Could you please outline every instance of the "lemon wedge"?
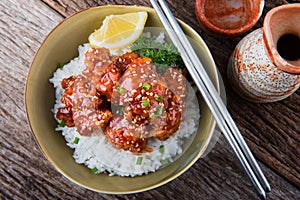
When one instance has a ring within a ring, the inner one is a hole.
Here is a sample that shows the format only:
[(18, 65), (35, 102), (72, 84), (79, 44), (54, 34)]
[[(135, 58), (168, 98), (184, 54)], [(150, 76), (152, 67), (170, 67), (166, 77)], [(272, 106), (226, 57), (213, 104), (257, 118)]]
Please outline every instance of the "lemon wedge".
[(147, 12), (133, 12), (135, 13), (130, 13), (119, 15), (110, 15), (105, 18), (101, 27), (93, 32), (88, 38), (89, 42), (92, 47), (104, 47), (113, 50), (122, 48), (127, 46), (133, 43), (141, 34), (145, 25), (148, 16)]

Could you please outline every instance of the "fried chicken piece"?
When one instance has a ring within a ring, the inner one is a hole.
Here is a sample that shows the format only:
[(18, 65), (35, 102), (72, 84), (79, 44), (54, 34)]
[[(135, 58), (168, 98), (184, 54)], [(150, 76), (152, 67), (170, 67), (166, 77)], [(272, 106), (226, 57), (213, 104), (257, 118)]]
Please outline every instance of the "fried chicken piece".
[(74, 123), (76, 127), (78, 132), (82, 135), (88, 136), (92, 134), (96, 130), (104, 128), (112, 117), (112, 114), (110, 110), (110, 104), (106, 100), (106, 98), (99, 93), (94, 86), (85, 76), (79, 75), (76, 79), (74, 83), (74, 92), (72, 100), (73, 105), (72, 110)]
[(186, 86), (186, 79), (178, 67), (170, 67), (168, 68), (167, 68), (163, 75), (163, 76), (167, 83), (168, 87), (176, 96), (179, 100), (180, 106), (183, 110), (185, 106), (185, 104), (186, 92), (187, 87)]
[(66, 126), (70, 127), (74, 127), (75, 126), (73, 118), (73, 113), (70, 107), (60, 107), (62, 108), (58, 108), (58, 110), (56, 114), (57, 119), (62, 120), (64, 123), (65, 121)]
[(112, 57), (107, 49), (103, 48), (93, 48), (87, 52), (85, 56), (85, 60), (86, 68), (83, 74), (94, 84), (99, 92), (106, 96), (107, 100), (110, 101), (112, 96), (113, 88), (117, 83), (121, 77), (123, 73), (127, 68), (128, 64), (130, 64), (134, 59), (138, 58), (138, 54), (132, 52), (126, 53), (119, 57)]
[(147, 151), (148, 152), (152, 150), (148, 148), (147, 147), (147, 138), (141, 136), (140, 133), (144, 131), (142, 130), (136, 130), (139, 129), (143, 129), (143, 127), (133, 126), (134, 125), (128, 126), (127, 122), (123, 117), (119, 116), (119, 117), (113, 119), (105, 130), (105, 134), (108, 140), (116, 147), (120, 149), (127, 150), (128, 150), (134, 153), (139, 153)]
[(61, 99), (61, 102), (65, 104), (65, 107), (58, 108), (58, 110), (56, 114), (57, 119), (61, 120), (65, 122), (66, 126), (70, 127), (74, 127), (75, 126), (73, 118), (72, 105), (73, 105), (72, 102), (73, 88), (76, 77), (77, 76), (71, 76), (67, 78), (65, 78), (63, 79), (61, 84), (63, 89), (65, 89), (65, 91)]
[(169, 89), (166, 80), (161, 75), (156, 72), (156, 67), (151, 63), (151, 59), (147, 58), (138, 58), (131, 63), (121, 78), (119, 83), (114, 90), (112, 101), (114, 103), (124, 106), (124, 116), (127, 122), (126, 127), (136, 125), (145, 127), (145, 133), (143, 133), (143, 137), (156, 137), (161, 140), (166, 140), (178, 130), (181, 119), (182, 111), (178, 97), (173, 91)]
[[(105, 129), (104, 133), (110, 142), (115, 146), (120, 149), (128, 150), (135, 153), (148, 152), (152, 150), (147, 147), (147, 141), (149, 137), (155, 137), (161, 140), (166, 140), (178, 130), (182, 116), (186, 87), (185, 79), (178, 69), (172, 67), (166, 70), (163, 75), (156, 72), (156, 68), (152, 63), (151, 58), (140, 58), (136, 53), (127, 53), (119, 57), (112, 56), (106, 48), (93, 48), (86, 53), (85, 58), (86, 67), (82, 75), (70, 77), (62, 81), (62, 87), (66, 90), (61, 100), (66, 106), (59, 109), (57, 114), (58, 118), (66, 121), (68, 125), (76, 126), (78, 132), (82, 135), (88, 136), (99, 129)], [(116, 107), (122, 107), (122, 112), (118, 111), (112, 116), (111, 103)]]
[(83, 72), (83, 73), (88, 79), (95, 76), (95, 77), (99, 76), (103, 74), (105, 68), (111, 63), (112, 57), (109, 50), (105, 48), (90, 48), (85, 54), (85, 58), (84, 62), (85, 64), (85, 69)]

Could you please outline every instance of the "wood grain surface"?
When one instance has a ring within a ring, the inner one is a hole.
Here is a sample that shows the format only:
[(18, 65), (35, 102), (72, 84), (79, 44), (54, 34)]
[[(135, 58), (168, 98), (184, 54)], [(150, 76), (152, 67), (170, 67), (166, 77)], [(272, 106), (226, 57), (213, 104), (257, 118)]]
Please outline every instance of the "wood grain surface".
[[(0, 7), (0, 103), (0, 160), (0, 199), (114, 199), (119, 200), (138, 199), (258, 199), (258, 198), (239, 162), (222, 134), (213, 150), (205, 157), (200, 159), (184, 174), (167, 184), (156, 189), (140, 193), (127, 195), (113, 195), (97, 193), (81, 187), (73, 183), (59, 173), (42, 154), (28, 125), (24, 103), (24, 96), (26, 77), (33, 57), (39, 46), (49, 32), (62, 20), (78, 11), (95, 6), (110, 4), (139, 5), (150, 6), (150, 2), (146, 0), (98, 0), (30, 0), (26, 1), (12, 0), (0, 0)], [(228, 83), (226, 75), (228, 59), (234, 48), (241, 38), (251, 31), (262, 26), (264, 16), (271, 8), (288, 3), (300, 3), (300, 1), (267, 0), (265, 6), (262, 17), (252, 30), (238, 37), (226, 38), (208, 34), (201, 29), (196, 19), (194, 11), (194, 1), (186, 0), (167, 0), (175, 16), (187, 23), (199, 33), (209, 47), (224, 81), (229, 110), (271, 184), (273, 190), (268, 195), (268, 199), (300, 199), (300, 136), (300, 90), (296, 91), (292, 96), (280, 102), (263, 104), (254, 104), (242, 99), (233, 91)]]

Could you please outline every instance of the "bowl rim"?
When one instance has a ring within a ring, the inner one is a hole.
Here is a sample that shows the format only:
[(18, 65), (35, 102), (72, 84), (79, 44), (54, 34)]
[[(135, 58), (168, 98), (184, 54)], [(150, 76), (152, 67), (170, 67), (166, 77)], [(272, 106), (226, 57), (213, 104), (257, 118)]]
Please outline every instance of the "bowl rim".
[[(72, 177), (71, 177), (62, 169), (56, 163), (47, 153), (45, 149), (41, 144), (39, 139), (34, 131), (34, 128), (32, 124), (30, 119), (30, 115), (28, 111), (29, 103), (27, 99), (28, 89), (28, 84), (31, 72), (34, 64), (41, 49), (46, 42), (53, 33), (61, 26), (76, 15), (87, 13), (92, 10), (102, 9), (127, 8), (133, 7), (138, 9), (150, 11), (155, 13), (154, 9), (150, 7), (145, 6), (133, 5), (103, 5), (89, 8), (78, 11), (71, 15), (65, 18), (61, 21), (48, 33), (44, 39), (40, 44), (33, 57), (26, 79), (25, 92), (24, 99), (26, 111), (27, 121), (29, 125), (30, 129), (35, 141), (42, 153), (45, 157), (57, 171), (69, 180), (74, 183), (82, 187), (96, 192), (100, 192), (106, 194), (129, 194), (147, 191), (153, 189), (157, 188), (173, 180), (188, 170), (201, 156), (205, 151), (213, 135), (216, 123), (214, 119), (210, 120), (212, 125), (209, 132), (207, 133), (209, 136), (205, 142), (202, 149), (197, 155), (193, 157), (189, 163), (185, 165), (182, 169), (175, 174), (157, 183), (146, 186), (142, 188), (138, 188), (133, 190), (128, 191), (102, 190), (87, 186), (83, 184), (79, 181)], [(180, 25), (189, 30), (193, 35), (197, 37), (198, 42), (196, 43), (201, 43), (201, 48), (204, 49), (213, 65), (213, 71), (215, 76), (216, 88), (220, 94), (220, 83), (217, 68), (211, 53), (206, 44), (199, 34), (190, 26), (184, 22), (179, 19), (177, 19)]]

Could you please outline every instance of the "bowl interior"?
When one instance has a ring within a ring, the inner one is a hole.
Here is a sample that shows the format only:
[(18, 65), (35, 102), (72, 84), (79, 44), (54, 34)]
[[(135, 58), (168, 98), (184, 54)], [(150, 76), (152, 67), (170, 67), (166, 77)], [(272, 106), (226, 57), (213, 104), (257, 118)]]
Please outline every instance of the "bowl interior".
[[(51, 110), (53, 107), (55, 99), (55, 92), (53, 86), (49, 81), (57, 67), (57, 63), (66, 63), (73, 58), (78, 56), (77, 47), (81, 44), (88, 42), (87, 39), (90, 33), (99, 28), (105, 16), (112, 14), (119, 14), (144, 10), (148, 12), (148, 19), (145, 27), (163, 27), (153, 9), (145, 7), (133, 6), (103, 6), (82, 11), (68, 18), (59, 24), (47, 37), (42, 44), (35, 56), (31, 66), (27, 80), (25, 98), (28, 120), (37, 142), (44, 154), (54, 167), (70, 180), (84, 187), (98, 192), (120, 194), (138, 192), (154, 188), (168, 182), (181, 174), (185, 171), (201, 156), (209, 142), (214, 130), (215, 122), (205, 102), (201, 99), (199, 100), (201, 113), (198, 131), (192, 143), (186, 151), (173, 163), (155, 172), (147, 175), (136, 177), (121, 177), (115, 176), (111, 177), (105, 174), (94, 174), (86, 166), (75, 163), (72, 155), (74, 151), (67, 146), (61, 133), (54, 130), (57, 125)], [(217, 70), (211, 55), (206, 45), (197, 33), (187, 25), (180, 21), (180, 23), (186, 34), (194, 40), (197, 44), (195, 48), (209, 75), (216, 86), (219, 89)]]

